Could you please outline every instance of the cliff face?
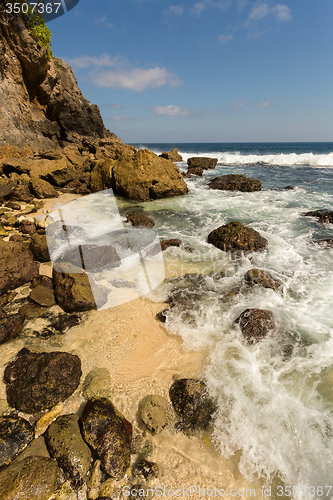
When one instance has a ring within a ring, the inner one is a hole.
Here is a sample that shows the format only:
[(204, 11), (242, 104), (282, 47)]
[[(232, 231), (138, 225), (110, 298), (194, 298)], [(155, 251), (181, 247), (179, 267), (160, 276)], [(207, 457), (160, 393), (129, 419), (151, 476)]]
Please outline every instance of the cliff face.
[(11, 145), (17, 146), (21, 149), (28, 146), (35, 152), (41, 149), (48, 149), (63, 142), (80, 142), (84, 136), (93, 139), (102, 139), (117, 140), (116, 136), (105, 129), (98, 107), (91, 104), (82, 94), (78, 86), (72, 69), (64, 61), (57, 59), (58, 66), (51, 57), (48, 61), (45, 48), (37, 45), (36, 41), (29, 33), (24, 21), (17, 16), (10, 17), (0, 11), (0, 146)]

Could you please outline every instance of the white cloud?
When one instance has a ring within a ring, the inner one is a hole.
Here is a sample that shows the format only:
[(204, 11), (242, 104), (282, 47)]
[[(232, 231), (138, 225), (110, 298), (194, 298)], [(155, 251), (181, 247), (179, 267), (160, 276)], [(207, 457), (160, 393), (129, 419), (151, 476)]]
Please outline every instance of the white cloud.
[(239, 100), (238, 102), (231, 106), (230, 105), (230, 109), (233, 111), (236, 111), (242, 107), (246, 106), (247, 104), (247, 102), (242, 100)]
[(113, 109), (121, 109), (124, 107), (120, 104), (110, 104), (110, 107)]
[(269, 101), (265, 101), (263, 102), (258, 104), (257, 107), (258, 109), (265, 108), (269, 107), (271, 104), (271, 102)]
[(233, 0), (202, 0), (198, 2), (197, 2), (193, 5), (193, 9), (192, 11), (195, 15), (199, 17), (201, 14), (203, 12), (209, 8), (213, 8), (226, 9), (232, 4)]
[(107, 21), (107, 18), (105, 14), (104, 16), (103, 16), (99, 18), (95, 18), (93, 21), (94, 24), (97, 25), (101, 24), (107, 27), (108, 28), (114, 28), (114, 25), (111, 23)]
[[(124, 58), (119, 56), (111, 58), (109, 54), (103, 54), (100, 56), (83, 56), (66, 60), (75, 69), (85, 69), (90, 68), (91, 70), (89, 74), (91, 81), (100, 87), (109, 88), (125, 89), (135, 91), (142, 91), (151, 88), (156, 88), (167, 85), (174, 87), (181, 85), (185, 82), (175, 74), (162, 67), (146, 68), (133, 68), (131, 63)], [(103, 70), (102, 68), (113, 68)]]
[(233, 36), (230, 34), (226, 35), (222, 34), (218, 37), (218, 41), (224, 44), (233, 39)]
[(190, 114), (190, 110), (188, 109), (181, 108), (177, 106), (173, 105), (162, 107), (164, 106), (158, 106), (154, 107), (154, 110), (157, 115), (180, 116), (187, 116)]
[(110, 118), (109, 119), (113, 121), (120, 121), (135, 120), (138, 118), (136, 117), (132, 117), (124, 116), (116, 115), (118, 116), (114, 116)]
[(287, 5), (277, 4), (273, 6), (268, 5), (268, 3), (262, 2), (257, 2), (253, 7), (249, 15), (247, 22), (248, 23), (252, 21), (258, 21), (270, 15), (274, 15), (277, 21), (290, 21), (292, 18), (291, 10)]
[(181, 85), (184, 82), (176, 75), (168, 72), (166, 68), (154, 67), (156, 68), (144, 69), (140, 68), (130, 69), (126, 69), (122, 68), (114, 70), (102, 71), (99, 73), (92, 75), (92, 80), (98, 87), (124, 89), (135, 91), (142, 91), (148, 88), (156, 88), (167, 85), (174, 87)]
[(179, 16), (183, 14), (184, 10), (184, 7), (181, 5), (170, 5), (168, 9), (164, 11), (164, 12), (168, 14), (175, 15)]

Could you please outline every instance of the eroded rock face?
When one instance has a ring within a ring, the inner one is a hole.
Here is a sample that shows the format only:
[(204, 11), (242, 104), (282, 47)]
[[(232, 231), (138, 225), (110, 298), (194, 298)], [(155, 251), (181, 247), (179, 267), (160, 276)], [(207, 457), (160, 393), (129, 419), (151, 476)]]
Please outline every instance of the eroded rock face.
[(58, 470), (57, 462), (53, 459), (42, 457), (28, 457), (21, 461), (16, 461), (12, 464), (0, 472), (0, 498), (4, 500), (16, 500), (20, 499), (29, 500), (48, 500), (55, 490)]
[(132, 436), (132, 426), (107, 398), (96, 398), (88, 401), (83, 411), (81, 419), (81, 425), (83, 437), (88, 444), (97, 454), (105, 471), (114, 479), (119, 480), (124, 476), (130, 464), (130, 452)]
[(241, 329), (243, 334), (251, 344), (257, 342), (266, 336), (268, 332), (275, 328), (275, 322), (273, 313), (271, 311), (259, 309), (251, 309), (249, 308), (242, 312), (242, 314), (237, 318), (236, 323), (239, 323)]
[(227, 252), (228, 251), (238, 250), (246, 252), (251, 251), (257, 251), (265, 249), (268, 243), (266, 239), (261, 236), (258, 232), (250, 228), (245, 227), (243, 224), (237, 221), (233, 221), (212, 231), (208, 236), (208, 242), (212, 244), (219, 249)]
[(217, 409), (214, 403), (207, 393), (206, 385), (203, 381), (195, 379), (179, 379), (174, 382), (170, 388), (169, 393), (172, 404), (175, 410), (181, 419), (183, 426), (188, 429), (200, 429), (204, 430), (208, 428), (211, 423), (213, 415)]
[(74, 414), (59, 416), (56, 421), (51, 424), (46, 433), (46, 444), (51, 457), (56, 459), (58, 464), (63, 470), (67, 478), (75, 488), (81, 487), (87, 477), (91, 461), (91, 453), (89, 448), (82, 438), (78, 422), (78, 416)]
[(214, 189), (234, 191), (248, 192), (261, 191), (261, 181), (249, 178), (244, 175), (238, 174), (230, 174), (215, 178), (208, 183), (209, 189)]
[(78, 356), (63, 352), (36, 353), (24, 348), (18, 354), (15, 360), (10, 363), (6, 368), (4, 374), (4, 381), (6, 385), (7, 397), (9, 404), (20, 411), (27, 413), (34, 413), (51, 408), (61, 401), (65, 400), (75, 391), (79, 384), (81, 375), (81, 362)]
[(173, 149), (173, 150), (169, 152), (164, 152), (163, 150), (162, 154), (159, 155), (160, 157), (168, 159), (173, 161), (174, 162), (178, 162), (182, 161), (182, 156), (178, 153), (178, 149), (176, 148)]
[(100, 307), (106, 303), (107, 299), (107, 294), (96, 285), (92, 280), (90, 282), (87, 274), (79, 268), (68, 262), (57, 263), (53, 269), (54, 290), (56, 299), (62, 309), (67, 312), (82, 311), (92, 309), (96, 309), (97, 305)]
[(210, 169), (214, 169), (216, 165), (218, 160), (216, 158), (198, 157), (193, 157), (187, 159), (188, 168), (199, 167), (203, 169), (203, 170)]
[(29, 247), (29, 243), (19, 242), (8, 242), (0, 241), (0, 295), (5, 293), (9, 290), (14, 289), (30, 281), (39, 274), (37, 263), (33, 261), (33, 255)]
[(20, 417), (14, 417), (7, 416), (3, 417), (0, 417), (0, 470), (4, 465), (8, 465), (16, 455), (22, 451), (34, 437), (34, 430), (28, 421)]

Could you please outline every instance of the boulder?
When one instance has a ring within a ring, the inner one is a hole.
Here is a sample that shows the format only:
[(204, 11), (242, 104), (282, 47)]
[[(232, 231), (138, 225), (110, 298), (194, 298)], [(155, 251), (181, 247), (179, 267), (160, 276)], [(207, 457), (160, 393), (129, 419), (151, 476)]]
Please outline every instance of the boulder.
[(54, 266), (53, 271), (54, 288), (56, 300), (62, 308), (67, 312), (80, 311), (92, 309), (96, 309), (96, 307), (102, 307), (107, 301), (107, 294), (97, 286), (91, 278), (89, 279), (87, 274), (79, 268), (68, 262), (58, 263)]
[(261, 191), (261, 181), (249, 178), (244, 175), (236, 174), (229, 174), (212, 179), (208, 184), (210, 189), (214, 189), (234, 191), (248, 192)]
[(301, 215), (305, 216), (316, 217), (317, 217), (318, 222), (325, 223), (333, 223), (333, 211), (325, 210), (317, 210), (315, 211), (310, 211)]
[(130, 156), (123, 156), (113, 163), (112, 174), (115, 193), (128, 198), (138, 201), (148, 201), (156, 199), (186, 194), (188, 190), (187, 186), (177, 167), (172, 161), (159, 157), (149, 150), (144, 149), (138, 151)]
[(181, 424), (184, 429), (197, 429), (206, 430), (210, 425), (214, 414), (217, 409), (215, 404), (208, 394), (205, 382), (197, 379), (179, 379), (174, 381), (170, 388), (169, 393), (172, 404), (176, 412), (181, 419)]
[(46, 286), (40, 285), (36, 286), (38, 287), (33, 288), (29, 296), (31, 300), (32, 300), (39, 305), (43, 307), (51, 307), (56, 304), (55, 300), (54, 291), (52, 288)]
[(31, 179), (29, 186), (30, 190), (34, 195), (36, 197), (39, 199), (46, 198), (55, 198), (59, 197), (59, 194), (53, 186), (48, 182), (36, 176), (32, 176)]
[(237, 221), (233, 221), (212, 231), (208, 236), (208, 243), (210, 243), (221, 250), (226, 251), (241, 251), (245, 252), (254, 251), (259, 251), (265, 249), (268, 243), (266, 239), (261, 236), (258, 232), (250, 228), (245, 227), (243, 224)]
[(196, 167), (192, 166), (194, 167), (188, 167), (188, 169), (186, 173), (186, 177), (191, 177), (193, 175), (198, 176), (202, 176), (203, 174), (204, 169), (201, 167)]
[(67, 399), (77, 388), (79, 384), (81, 375), (81, 362), (78, 356), (63, 352), (36, 353), (24, 348), (17, 355), (15, 359), (6, 368), (4, 374), (4, 381), (6, 385), (7, 397), (9, 404), (20, 411), (27, 413), (34, 413), (51, 408), (61, 401)]
[(244, 277), (246, 282), (250, 285), (259, 285), (265, 288), (270, 288), (276, 291), (278, 291), (282, 286), (281, 282), (273, 278), (273, 277), (269, 272), (260, 270), (256, 268), (253, 268), (246, 272)]
[(274, 316), (272, 312), (267, 310), (257, 309), (251, 309), (249, 308), (242, 312), (240, 316), (235, 320), (240, 326), (242, 333), (247, 340), (251, 343), (255, 343), (257, 342), (267, 335), (267, 333), (275, 328)]
[(1, 315), (1, 309), (0, 312), (0, 345), (18, 336), (22, 329), (25, 320), (25, 316), (21, 312), (11, 315)]
[(204, 170), (209, 169), (214, 169), (216, 165), (218, 160), (216, 158), (200, 157), (192, 157), (187, 159), (188, 168), (196, 167), (200, 167)]
[(82, 391), (84, 396), (87, 400), (95, 397), (107, 397), (111, 395), (112, 391), (111, 382), (111, 378), (108, 369), (104, 368), (95, 368), (89, 372), (83, 384)]
[(34, 196), (31, 192), (28, 186), (29, 185), (27, 185), (22, 184), (15, 187), (10, 196), (10, 200), (13, 201), (21, 201), (27, 203), (31, 202), (33, 200)]
[(35, 233), (34, 233), (31, 238), (30, 243), (30, 247), (35, 259), (41, 262), (46, 262), (50, 261), (50, 258), (48, 246), (46, 235), (42, 235)]
[(14, 289), (30, 281), (39, 274), (37, 263), (33, 261), (33, 255), (29, 247), (29, 243), (19, 242), (8, 242), (0, 241), (0, 295), (5, 293), (9, 290)]
[(58, 472), (57, 462), (53, 459), (42, 457), (29, 457), (20, 461), (16, 461), (0, 472), (0, 498), (4, 500), (48, 500), (55, 491)]
[(84, 408), (81, 419), (81, 426), (83, 437), (87, 443), (96, 453), (104, 469), (110, 477), (116, 480), (122, 479), (130, 465), (130, 454), (132, 435), (132, 426), (107, 398), (97, 398), (89, 400)]
[(20, 225), (19, 227), (19, 231), (24, 234), (31, 235), (37, 232), (37, 230), (36, 226), (34, 222), (27, 221), (23, 221)]
[(176, 238), (171, 238), (173, 239), (165, 240), (160, 240), (160, 246), (162, 251), (163, 251), (172, 246), (179, 247), (181, 246), (181, 240)]
[(0, 469), (4, 466), (9, 464), (15, 456), (21, 452), (34, 438), (34, 432), (33, 428), (28, 421), (20, 417), (4, 416), (6, 417), (0, 417)]
[(178, 162), (182, 161), (182, 156), (178, 153), (178, 149), (176, 148), (173, 149), (173, 150), (169, 152), (165, 152), (163, 151), (159, 156), (163, 158), (171, 160), (174, 162)]
[(56, 459), (58, 464), (64, 472), (66, 477), (70, 482), (73, 487), (77, 488), (81, 487), (86, 479), (90, 468), (91, 460), (91, 453), (89, 448), (83, 439), (80, 430), (78, 422), (78, 416), (74, 414), (67, 414), (59, 417), (47, 429), (45, 438), (47, 447), (51, 457)]
[(132, 212), (128, 214), (127, 213), (127, 218), (126, 222), (130, 222), (132, 226), (150, 227), (154, 227), (155, 224), (152, 218), (147, 215), (143, 213), (136, 212)]
[(139, 416), (143, 423), (144, 423), (148, 430), (155, 434), (159, 433), (168, 426), (172, 419), (172, 411), (170, 405), (167, 400), (163, 397), (158, 395), (148, 395), (141, 400), (139, 407)]

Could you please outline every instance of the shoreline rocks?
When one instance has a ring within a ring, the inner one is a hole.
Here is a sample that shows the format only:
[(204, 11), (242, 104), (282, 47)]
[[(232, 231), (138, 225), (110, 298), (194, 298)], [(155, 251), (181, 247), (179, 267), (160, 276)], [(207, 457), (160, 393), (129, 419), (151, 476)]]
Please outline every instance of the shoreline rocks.
[(251, 344), (255, 343), (259, 341), (266, 336), (269, 332), (275, 328), (275, 323), (274, 316), (272, 312), (267, 310), (249, 308), (244, 311), (241, 314), (234, 322), (239, 324), (243, 335)]
[(223, 176), (217, 177), (212, 180), (207, 184), (210, 189), (222, 190), (235, 191), (248, 192), (261, 191), (261, 181), (249, 178), (244, 175), (238, 174), (229, 174)]
[(212, 231), (208, 236), (208, 243), (212, 244), (216, 247), (226, 252), (231, 251), (241, 251), (246, 252), (263, 250), (268, 246), (268, 241), (264, 238), (256, 231), (243, 225), (241, 222), (236, 221), (232, 221)]
[(163, 158), (171, 160), (174, 162), (181, 162), (182, 160), (182, 156), (178, 153), (178, 149), (176, 148), (173, 149), (173, 150), (169, 152), (165, 152), (163, 151), (159, 156)]
[(327, 210), (321, 209), (323, 210), (310, 211), (302, 214), (303, 216), (310, 217), (316, 217), (318, 222), (323, 223), (333, 223), (333, 211)]
[(203, 169), (204, 170), (210, 169), (214, 169), (216, 165), (218, 160), (216, 158), (200, 157), (190, 157), (192, 158), (188, 158), (187, 162), (188, 166), (189, 169), (199, 167)]

